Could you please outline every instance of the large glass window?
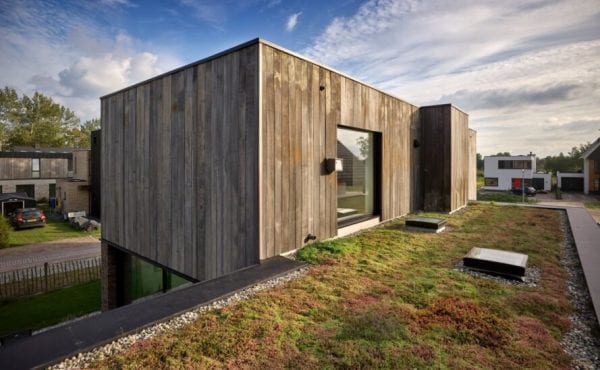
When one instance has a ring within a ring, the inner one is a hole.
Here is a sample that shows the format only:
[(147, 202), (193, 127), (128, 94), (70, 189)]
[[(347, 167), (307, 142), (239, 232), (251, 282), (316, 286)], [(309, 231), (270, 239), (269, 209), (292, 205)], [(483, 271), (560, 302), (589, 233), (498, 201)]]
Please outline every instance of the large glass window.
[(344, 128), (337, 128), (337, 155), (342, 161), (343, 170), (337, 172), (337, 211), (338, 225), (343, 226), (369, 218), (379, 213), (378, 202), (378, 165), (379, 141), (378, 134)]
[(182, 285), (190, 284), (192, 283), (183, 278), (168, 271), (143, 260), (132, 255), (128, 255), (124, 258), (123, 275), (125, 280), (122, 288), (124, 295), (124, 302), (129, 303), (144, 297), (171, 290)]

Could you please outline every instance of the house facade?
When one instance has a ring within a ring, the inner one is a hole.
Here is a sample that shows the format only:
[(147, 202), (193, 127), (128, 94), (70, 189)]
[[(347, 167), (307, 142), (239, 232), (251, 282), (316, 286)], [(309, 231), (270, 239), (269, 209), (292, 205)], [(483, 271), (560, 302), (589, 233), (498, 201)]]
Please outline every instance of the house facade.
[(67, 178), (73, 173), (72, 161), (73, 155), (71, 149), (52, 148), (15, 147), (10, 151), (4, 151), (0, 152), (0, 193), (11, 193), (20, 192), (27, 193), (28, 196), (37, 200), (42, 199), (46, 199), (56, 196), (56, 179)]
[(522, 187), (524, 181), (524, 186), (532, 186), (538, 190), (551, 191), (551, 175), (549, 174), (536, 172), (536, 155), (531, 153), (527, 155), (507, 156), (501, 156), (497, 155), (484, 157), (484, 184), (483, 189), (488, 190), (499, 190), (504, 191)]
[(298, 249), (315, 239), (325, 240), (396, 218), (421, 209), (450, 212), (465, 206), (473, 194), (475, 179), (475, 132), (468, 127), (468, 115), (450, 104), (426, 107), (418, 107), (264, 40), (256, 39), (205, 59), (108, 95), (101, 98), (102, 125), (101, 140), (101, 191), (103, 282), (103, 309), (109, 309), (127, 303), (133, 289), (128, 282), (138, 268), (132, 261), (148, 263), (171, 275), (191, 281), (209, 280), (256, 264), (263, 260)]
[(90, 172), (90, 150), (75, 150), (72, 154), (72, 164), (73, 170), (70, 177), (56, 180), (56, 196), (58, 200), (58, 211), (66, 217), (69, 212), (85, 211), (87, 215), (90, 210), (90, 194), (89, 190)]

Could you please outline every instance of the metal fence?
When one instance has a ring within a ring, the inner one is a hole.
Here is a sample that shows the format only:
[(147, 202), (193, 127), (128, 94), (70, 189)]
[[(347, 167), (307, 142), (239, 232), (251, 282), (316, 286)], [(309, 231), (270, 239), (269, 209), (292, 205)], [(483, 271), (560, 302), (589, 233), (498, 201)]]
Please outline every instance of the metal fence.
[(33, 295), (83, 283), (94, 280), (100, 279), (100, 258), (93, 259), (73, 260), (56, 263), (45, 263), (42, 265), (29, 268), (14, 270), (8, 272), (0, 273), (0, 299), (14, 298)]

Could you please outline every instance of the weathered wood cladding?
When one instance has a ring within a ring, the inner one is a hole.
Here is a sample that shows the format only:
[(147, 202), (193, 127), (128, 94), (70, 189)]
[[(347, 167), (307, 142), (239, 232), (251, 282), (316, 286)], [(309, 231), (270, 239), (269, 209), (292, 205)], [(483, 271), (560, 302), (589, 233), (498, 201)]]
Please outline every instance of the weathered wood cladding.
[(472, 129), (469, 129), (469, 162), (468, 169), (469, 173), (468, 186), (468, 200), (477, 200), (477, 160), (476, 137), (476, 131)]
[(195, 65), (189, 66), (102, 98), (101, 168), (103, 239), (199, 280), (215, 278), (258, 262), (258, 44), (253, 44)]
[(420, 107), (420, 113), (423, 129), (423, 143), (424, 149), (422, 153), (423, 159), (423, 209), (429, 211), (453, 211), (467, 204), (469, 193), (468, 189), (470, 153), (469, 148), (470, 142), (468, 124), (468, 115), (448, 104), (444, 105), (425, 107)]
[(418, 108), (337, 73), (264, 43), (261, 48), (262, 77), (261, 106), (262, 111), (261, 128), (262, 143), (261, 174), (261, 235), (260, 258), (263, 259), (302, 247), (306, 236), (310, 233), (321, 239), (337, 236), (337, 193), (336, 174), (325, 174), (324, 159), (336, 157), (337, 126), (345, 126), (382, 133), (381, 196), (381, 218), (385, 220), (400, 216), (421, 208), (420, 146), (412, 143), (423, 140)]
[[(4, 157), (0, 159), (0, 179), (4, 180), (19, 179), (32, 179), (32, 158), (17, 158)], [(68, 175), (68, 166), (69, 158), (39, 158), (40, 162), (40, 169), (39, 178), (43, 178), (47, 179), (52, 178), (66, 178)]]

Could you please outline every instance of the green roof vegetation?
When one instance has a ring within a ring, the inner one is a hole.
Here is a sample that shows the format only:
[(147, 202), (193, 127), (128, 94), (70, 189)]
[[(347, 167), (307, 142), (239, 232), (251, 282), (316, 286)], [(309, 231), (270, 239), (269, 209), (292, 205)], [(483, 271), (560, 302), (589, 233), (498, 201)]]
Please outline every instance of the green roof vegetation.
[[(447, 231), (441, 234), (418, 233), (405, 230), (401, 220), (346, 238), (313, 244), (300, 251), (299, 256), (313, 265), (306, 275), (283, 286), (261, 292), (252, 298), (229, 307), (203, 313), (194, 324), (138, 342), (125, 352), (110, 357), (95, 365), (102, 368), (229, 367), (264, 368), (536, 368), (541, 369), (570, 367), (570, 359), (561, 349), (560, 340), (569, 328), (569, 318), (572, 308), (567, 297), (566, 273), (560, 263), (563, 238), (559, 212), (553, 210), (476, 204), (451, 216), (443, 214), (421, 214), (448, 219)], [(536, 287), (508, 284), (467, 274), (456, 270), (456, 264), (474, 246), (509, 250), (529, 254), (529, 265), (541, 270), (541, 278)]]

